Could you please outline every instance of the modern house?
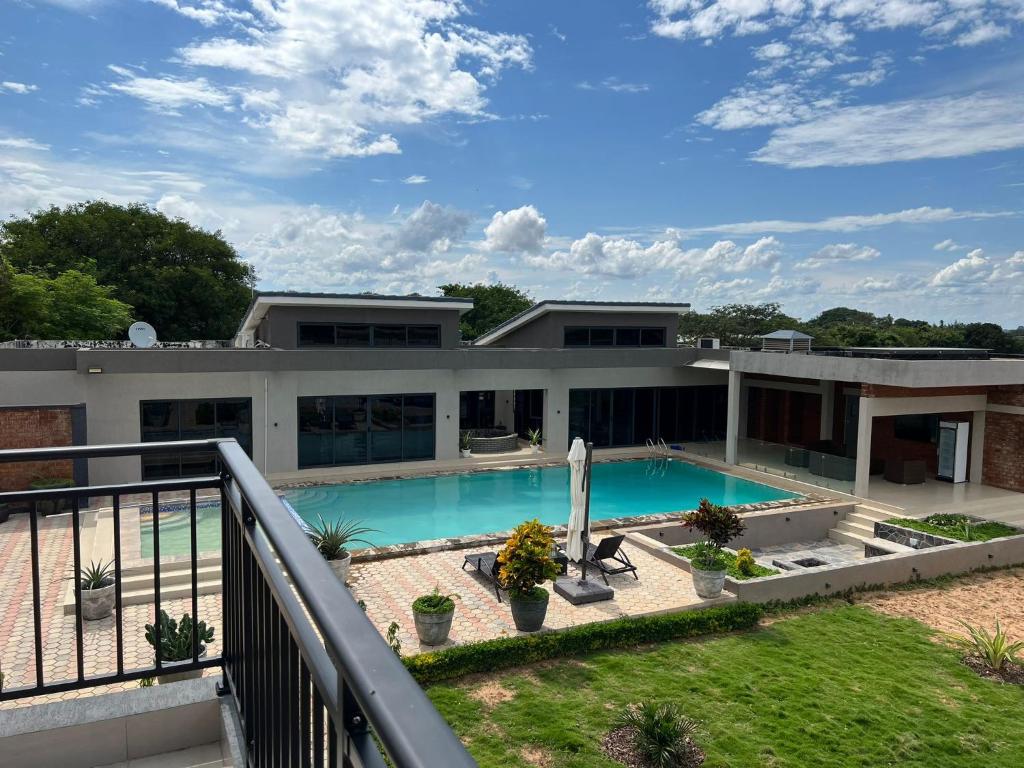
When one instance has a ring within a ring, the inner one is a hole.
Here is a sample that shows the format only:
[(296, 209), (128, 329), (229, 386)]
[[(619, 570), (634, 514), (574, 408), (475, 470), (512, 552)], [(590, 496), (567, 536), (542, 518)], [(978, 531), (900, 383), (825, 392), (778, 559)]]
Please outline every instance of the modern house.
[[(234, 437), (270, 481), (313, 479), (376, 465), (415, 463), (416, 467), (449, 466), (458, 460), (460, 429), (524, 436), (540, 428), (547, 456), (564, 455), (573, 436), (582, 436), (601, 448), (642, 446), (649, 440), (684, 446), (717, 445), (721, 459), (783, 472), (867, 496), (872, 473), (909, 481), (936, 476), (940, 423), (966, 424), (967, 480), (1024, 492), (1024, 478), (1014, 458), (1024, 453), (1024, 360), (995, 356), (983, 350), (812, 349), (812, 339), (791, 330), (770, 334), (759, 351), (678, 346), (677, 317), (690, 309), (686, 303), (543, 301), (468, 343), (460, 340), (459, 318), (472, 309), (472, 300), (440, 297), (286, 293), (266, 293), (255, 296), (230, 346), (209, 348), (114, 348), (74, 343), (61, 348), (0, 348), (0, 447), (129, 443)], [(201, 453), (88, 460), (90, 482), (180, 477), (214, 471), (217, 457)], [(19, 488), (26, 478), (0, 475), (4, 488)], [(78, 462), (79, 479), (86, 479), (85, 462)]]

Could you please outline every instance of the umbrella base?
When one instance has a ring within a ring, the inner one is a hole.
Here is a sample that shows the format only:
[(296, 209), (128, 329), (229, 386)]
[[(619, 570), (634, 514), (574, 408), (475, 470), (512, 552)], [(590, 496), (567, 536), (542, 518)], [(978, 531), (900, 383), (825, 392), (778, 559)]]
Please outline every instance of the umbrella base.
[(578, 605), (613, 599), (614, 594), (613, 589), (597, 581), (591, 580), (583, 581), (575, 577), (562, 577), (557, 579), (554, 585), (554, 591), (573, 605)]

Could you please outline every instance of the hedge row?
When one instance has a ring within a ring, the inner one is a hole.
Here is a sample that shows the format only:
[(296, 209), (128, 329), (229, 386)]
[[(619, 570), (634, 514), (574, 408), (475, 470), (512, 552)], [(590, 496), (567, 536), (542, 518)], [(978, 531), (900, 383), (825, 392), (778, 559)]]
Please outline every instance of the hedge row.
[(489, 672), (555, 658), (581, 655), (596, 651), (685, 638), (720, 632), (747, 629), (757, 624), (764, 612), (760, 606), (748, 603), (733, 603), (715, 607), (656, 616), (618, 619), (607, 622), (582, 625), (563, 630), (503, 638), (452, 647), (444, 650), (424, 653), (405, 658), (404, 663), (416, 680), (422, 684), (434, 683), (474, 673)]

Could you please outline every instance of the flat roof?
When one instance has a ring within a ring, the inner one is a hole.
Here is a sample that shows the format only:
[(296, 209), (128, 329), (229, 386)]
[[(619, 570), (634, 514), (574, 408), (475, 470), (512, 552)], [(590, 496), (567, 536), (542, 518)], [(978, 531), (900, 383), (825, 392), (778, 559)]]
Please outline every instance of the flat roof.
[(487, 345), (505, 336), (518, 328), (531, 322), (550, 311), (560, 311), (626, 313), (657, 313), (676, 312), (681, 314), (689, 312), (691, 304), (687, 303), (593, 301), (554, 300), (544, 300), (495, 327), (474, 341), (474, 345)]
[(457, 297), (406, 295), (327, 293), (280, 291), (268, 291), (255, 294), (239, 326), (236, 336), (248, 332), (254, 331), (269, 309), (275, 306), (346, 307), (420, 309), (449, 309), (458, 310), (461, 315), (473, 308), (473, 299)]
[(957, 347), (842, 347), (838, 348), (829, 348), (813, 349), (811, 354), (865, 358), (890, 359), (940, 359), (985, 360), (990, 359), (990, 350), (981, 348)]

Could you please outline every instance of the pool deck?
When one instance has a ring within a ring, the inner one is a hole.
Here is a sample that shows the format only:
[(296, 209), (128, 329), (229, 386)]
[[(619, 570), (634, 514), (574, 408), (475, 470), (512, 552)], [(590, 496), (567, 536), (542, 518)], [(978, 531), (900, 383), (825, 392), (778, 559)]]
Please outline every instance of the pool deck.
[[(498, 603), (492, 584), (469, 568), (462, 570), (466, 551), (441, 551), (376, 562), (354, 565), (348, 581), (352, 594), (366, 603), (367, 615), (384, 635), (392, 621), (398, 623), (403, 656), (436, 649), (419, 643), (416, 635), (411, 605), (417, 597), (431, 592), (436, 584), (443, 592), (458, 594), (450, 641), (442, 647), (522, 634), (515, 629), (506, 594)], [(576, 607), (552, 592), (544, 629), (555, 630), (623, 617), (673, 612), (729, 602), (734, 599), (730, 594), (709, 602), (696, 595), (690, 575), (685, 571), (653, 556), (641, 548), (625, 544), (624, 549), (638, 569), (639, 581), (628, 574), (609, 576), (609, 582), (615, 593), (613, 600)], [(570, 564), (569, 575), (579, 575), (578, 567)], [(591, 570), (587, 578), (602, 579)]]

